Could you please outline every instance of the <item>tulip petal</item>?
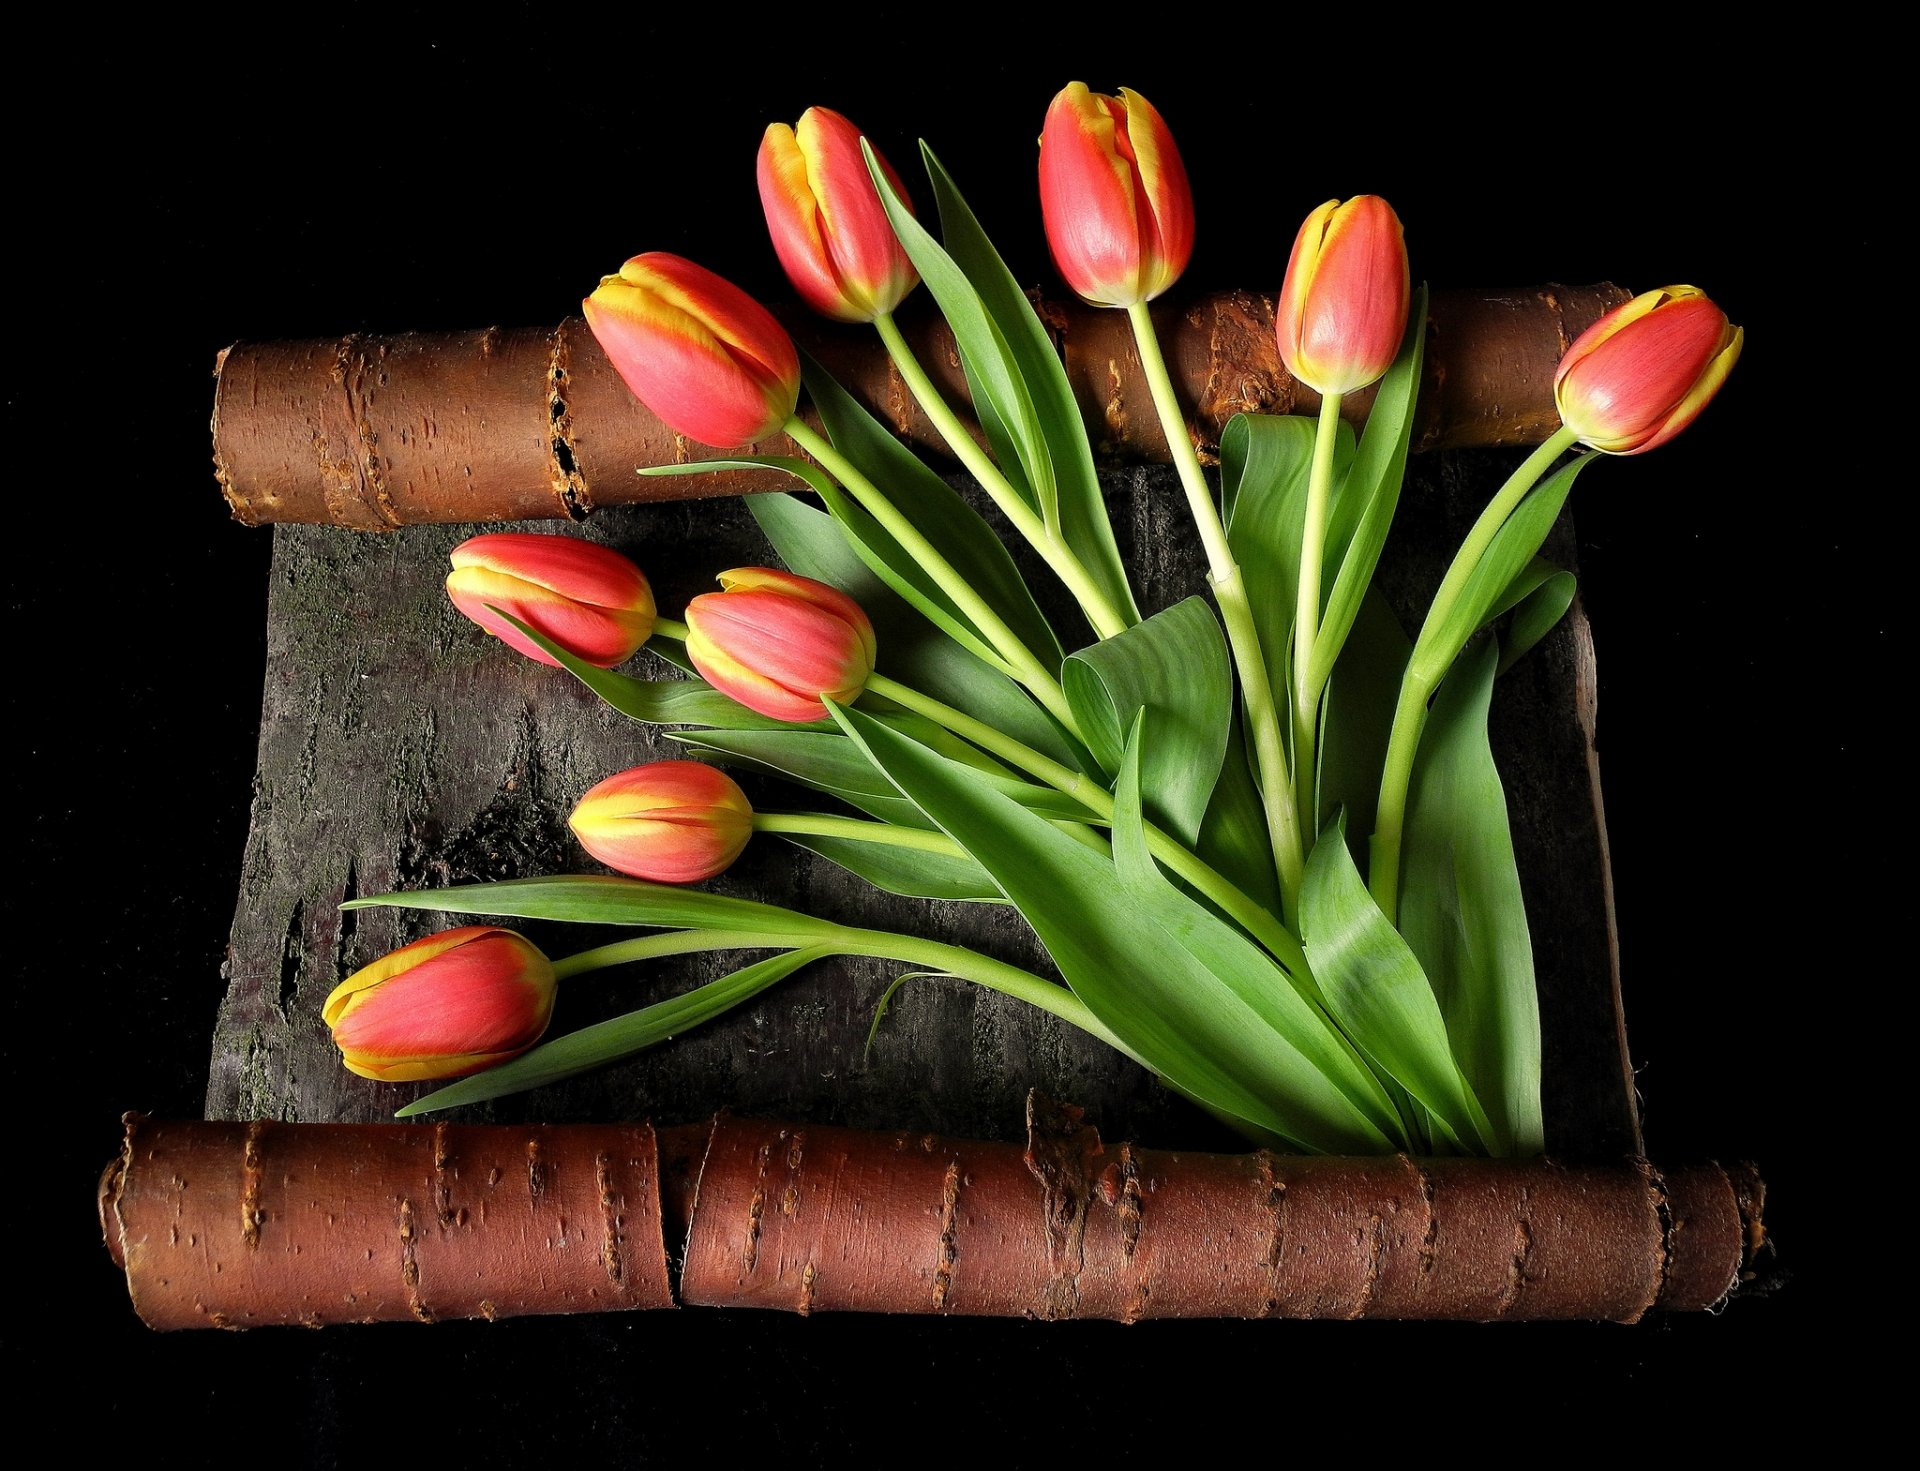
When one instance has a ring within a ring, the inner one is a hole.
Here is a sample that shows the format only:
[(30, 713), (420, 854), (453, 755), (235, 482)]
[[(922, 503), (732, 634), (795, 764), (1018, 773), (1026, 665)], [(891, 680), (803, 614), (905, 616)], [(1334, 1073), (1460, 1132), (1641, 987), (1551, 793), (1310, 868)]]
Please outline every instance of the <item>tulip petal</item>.
[(1110, 103), (1125, 117), (1125, 106), (1092, 92), (1081, 82), (1069, 83), (1050, 105), (1043, 129), (1039, 163), (1039, 184), (1049, 245), (1059, 271), (1071, 289), (1094, 304), (1125, 306), (1141, 300), (1142, 250), (1134, 170), (1115, 139), (1120, 127)]

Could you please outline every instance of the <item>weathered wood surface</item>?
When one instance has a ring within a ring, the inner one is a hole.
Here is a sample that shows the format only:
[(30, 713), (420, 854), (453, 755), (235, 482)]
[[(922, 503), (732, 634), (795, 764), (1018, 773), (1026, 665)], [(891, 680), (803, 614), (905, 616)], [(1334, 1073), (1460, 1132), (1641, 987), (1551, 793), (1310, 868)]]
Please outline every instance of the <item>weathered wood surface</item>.
[[(610, 772), (680, 750), (663, 732), (614, 715), (567, 676), (511, 654), (452, 611), (442, 591), (447, 551), (476, 528), (420, 525), (377, 539), (317, 527), (276, 527), (257, 785), (205, 1102), (208, 1118), (375, 1122), (424, 1087), (383, 1085), (345, 1073), (318, 1015), (323, 997), (343, 975), (447, 920), (398, 910), (338, 911), (353, 895), (596, 868), (570, 839), (564, 816), (584, 789)], [(1028, 1088), (1079, 1101), (1107, 1135), (1187, 1147), (1234, 1147), (1230, 1136), (1116, 1053), (1033, 1009), (957, 981), (917, 981), (896, 995), (870, 1054), (862, 1051), (873, 1008), (898, 966), (856, 958), (820, 964), (719, 1021), (608, 1071), (462, 1113), (470, 1121), (682, 1121), (723, 1109), (863, 1127), (923, 1128), (983, 1139), (1018, 1135)], [(1568, 1157), (1601, 1157), (1635, 1150), (1638, 1137), (1614, 979), (1604, 843), (1590, 764), (1591, 649), (1577, 612), (1499, 685), (1493, 735), (1509, 796), (1542, 982), (1550, 1149)], [(904, 900), (878, 892), (833, 865), (763, 834), (715, 889), (960, 943), (1045, 972), (1046, 957), (1016, 913), (1003, 907)], [(675, 612), (721, 569), (770, 558), (743, 503), (702, 501), (604, 511), (581, 530), (630, 554), (648, 571), (663, 610)], [(1507, 468), (1511, 455), (1483, 450), (1417, 460), (1388, 569), (1397, 600), (1437, 580), (1440, 557)], [(1173, 472), (1142, 467), (1105, 478), (1118, 534), (1144, 608), (1162, 608), (1205, 583)], [(725, 955), (682, 957), (575, 979), (565, 985), (554, 1028), (569, 1029), (697, 985), (741, 963)], [(589, 927), (519, 925), (553, 954), (566, 954), (612, 936)], [(742, 784), (775, 806), (774, 783), (747, 777)], [(1570, 560), (1571, 533), (1563, 526), (1556, 559)]]

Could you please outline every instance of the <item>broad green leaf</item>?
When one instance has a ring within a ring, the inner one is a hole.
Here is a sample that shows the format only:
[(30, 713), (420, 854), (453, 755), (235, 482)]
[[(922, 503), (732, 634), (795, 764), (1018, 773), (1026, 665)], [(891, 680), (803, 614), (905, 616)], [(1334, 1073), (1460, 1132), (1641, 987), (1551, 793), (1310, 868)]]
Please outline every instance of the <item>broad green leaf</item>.
[(1326, 567), (1337, 572), (1323, 571), (1324, 602), (1309, 669), (1312, 687), (1320, 689), (1335, 665), (1372, 582), (1402, 490), (1421, 374), (1428, 293), (1424, 284), (1413, 294), (1406, 333), (1399, 353), (1380, 384), (1353, 459), (1330, 507), (1326, 548)]
[(887, 892), (913, 898), (1002, 903), (1007, 902), (987, 872), (969, 858), (922, 852), (890, 845), (835, 837), (782, 833), (778, 837), (817, 854)]
[(1148, 849), (1142, 803), (1146, 715), (1135, 721), (1117, 785), (1112, 840), (1115, 868), (1124, 889), (1157, 924), (1169, 930), (1193, 956), (1260, 1017), (1268, 1042), (1284, 1055), (1289, 1114), (1339, 1120), (1342, 1127), (1385, 1132), (1397, 1123), (1391, 1101), (1359, 1056), (1310, 999), (1305, 982), (1292, 978), (1239, 930), (1178, 889), (1160, 870)]
[(1355, 866), (1339, 825), (1324, 830), (1308, 861), (1301, 895), (1301, 940), (1332, 1015), (1359, 1050), (1433, 1116), (1436, 1124), (1469, 1152), (1485, 1153), (1490, 1143), (1488, 1122), (1453, 1056), (1439, 1003), (1412, 950), (1379, 910)]
[(1423, 628), (1414, 649), (1413, 661), (1436, 685), (1476, 631), (1487, 623), (1502, 596), (1534, 558), (1545, 541), (1579, 473), (1600, 455), (1582, 454), (1534, 488), (1500, 528), (1468, 578), (1444, 621)]
[(1484, 1103), (1493, 1130), (1488, 1144), (1496, 1155), (1533, 1155), (1545, 1148), (1541, 1112), (1541, 1036), (1532, 948), (1509, 825), (1504, 790), (1488, 743), (1487, 720), (1495, 669), (1495, 650), (1490, 640), (1459, 662), (1438, 693), (1421, 741), (1410, 790), (1399, 907), (1400, 930), (1432, 983), (1455, 1057), (1477, 1097)]
[[(1299, 563), (1316, 428), (1314, 420), (1299, 417), (1240, 414), (1229, 421), (1221, 440), (1221, 481), (1228, 536), (1254, 614), (1274, 696), (1285, 729), (1291, 729), (1293, 631), (1298, 600)], [(1335, 507), (1354, 454), (1353, 434), (1343, 423), (1337, 434), (1334, 465)]]
[(856, 710), (834, 709), (835, 716), (902, 791), (979, 861), (1032, 925), (1074, 992), (1128, 1052), (1182, 1091), (1254, 1132), (1323, 1149), (1385, 1150), (1391, 1144), (1360, 1119), (1290, 1116), (1281, 1101), (1290, 1097), (1289, 1055), (1248, 1003), (1181, 944), (1158, 911), (1121, 890), (1112, 861), (996, 792), (985, 789), (968, 772)]
[(979, 296), (1030, 395), (1051, 465), (1062, 536), (1115, 609), (1129, 620), (1139, 617), (1124, 564), (1118, 551), (1080, 409), (1051, 336), (938, 159), (922, 144), (923, 159), (934, 189), (945, 248)]
[(1058, 761), (1078, 766), (1077, 752), (1056, 723), (1017, 684), (952, 641), (876, 578), (854, 553), (842, 528), (828, 515), (784, 494), (750, 496), (748, 506), (789, 570), (836, 586), (860, 603), (875, 625), (881, 669), (904, 683), (960, 709)]
[(1272, 914), (1280, 914), (1282, 905), (1265, 813), (1251, 767), (1240, 716), (1234, 713), (1220, 771), (1201, 826), (1196, 851), (1207, 864)]
[(809, 964), (836, 953), (828, 946), (816, 946), (772, 956), (673, 998), (542, 1043), (516, 1059), (458, 1081), (410, 1103), (396, 1112), (396, 1117), (405, 1118), (518, 1093), (623, 1060), (725, 1013)]
[[(815, 362), (803, 356), (803, 373), (809, 394), (835, 447), (864, 472), (1048, 669), (1057, 668), (1062, 651), (1002, 541), (967, 501), (904, 445)], [(890, 535), (874, 525), (875, 545), (886, 552), (889, 566), (926, 575)]]
[(1536, 557), (1499, 599), (1489, 618), (1496, 618), (1511, 609), (1513, 614), (1502, 642), (1498, 673), (1502, 675), (1553, 629), (1565, 615), (1577, 592), (1577, 580), (1572, 573)]
[(1204, 599), (1194, 596), (1068, 658), (1061, 673), (1065, 693), (1093, 753), (1106, 771), (1116, 771), (1137, 712), (1144, 708), (1152, 713), (1154, 734), (1146, 783), (1153, 820), (1189, 846), (1196, 840), (1221, 768), (1231, 728), (1234, 686), (1230, 657), (1219, 623)]
[(1344, 810), (1350, 846), (1358, 862), (1365, 854), (1365, 835), (1372, 832), (1380, 782), (1401, 680), (1411, 645), (1383, 596), (1376, 590), (1369, 590), (1333, 671), (1323, 706), (1323, 726), (1318, 748), (1319, 758), (1317, 830)]
[(343, 904), (343, 908), (386, 907), (579, 923), (724, 930), (760, 937), (760, 945), (815, 943), (840, 931), (838, 926), (810, 915), (764, 903), (636, 879), (591, 875), (573, 875), (519, 879), (359, 898)]

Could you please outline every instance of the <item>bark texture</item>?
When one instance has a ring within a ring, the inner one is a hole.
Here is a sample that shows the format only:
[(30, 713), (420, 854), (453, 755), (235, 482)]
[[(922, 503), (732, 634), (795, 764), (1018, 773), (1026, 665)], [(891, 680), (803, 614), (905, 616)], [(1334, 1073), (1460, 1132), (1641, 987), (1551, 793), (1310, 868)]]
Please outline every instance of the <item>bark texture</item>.
[[(356, 335), (318, 341), (235, 344), (217, 361), (213, 445), (216, 477), (235, 518), (249, 525), (294, 521), (382, 531), (409, 524), (583, 517), (597, 507), (781, 489), (778, 472), (723, 472), (689, 477), (642, 478), (637, 467), (717, 458), (721, 452), (674, 435), (632, 397), (580, 318), (568, 318), (555, 327), (434, 334)], [(1505, 290), (1444, 290), (1433, 293), (1417, 448), (1538, 444), (1559, 424), (1550, 393), (1553, 370), (1573, 337), (1628, 293), (1604, 283)], [(1237, 412), (1313, 413), (1318, 397), (1289, 376), (1278, 360), (1270, 297), (1234, 290), (1157, 308), (1154, 316), (1197, 443), (1210, 452), (1226, 422)], [(1097, 448), (1110, 459), (1167, 459), (1168, 449), (1123, 312), (1042, 302), (1042, 316), (1052, 329)], [(795, 309), (786, 314), (794, 335), (879, 416), (917, 446), (938, 451), (941, 443), (872, 332), (838, 327)], [(909, 311), (902, 324), (925, 365), (957, 406), (966, 408), (966, 386), (950, 333), (932, 313)], [(1372, 390), (1349, 396), (1343, 411), (1357, 422), (1371, 403)], [(755, 453), (797, 454), (785, 437), (751, 447)]]
[[(664, 1152), (651, 1127), (316, 1126), (155, 1123), (129, 1114), (124, 1150), (101, 1180), (102, 1231), (143, 1321), (158, 1329), (470, 1317), (668, 1307), (675, 1302), (662, 1240), (680, 1242), (678, 1298), (691, 1306), (1126, 1320), (1162, 1318), (1637, 1319), (1650, 1310), (1707, 1310), (1726, 1299), (1765, 1240), (1760, 1181), (1749, 1169), (1706, 1164), (1663, 1172), (1644, 1161), (1570, 1168), (1548, 1161), (1287, 1158), (1108, 1147), (1074, 1108), (1030, 1096), (1025, 1145), (718, 1117), (703, 1129), (677, 1131)], [(684, 1153), (685, 1187), (669, 1186), (674, 1153)]]

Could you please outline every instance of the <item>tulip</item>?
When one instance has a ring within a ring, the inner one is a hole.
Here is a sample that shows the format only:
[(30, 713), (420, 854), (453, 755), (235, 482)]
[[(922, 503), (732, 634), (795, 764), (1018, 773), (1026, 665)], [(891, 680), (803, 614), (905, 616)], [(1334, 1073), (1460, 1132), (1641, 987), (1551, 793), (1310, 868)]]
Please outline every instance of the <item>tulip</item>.
[(545, 1033), (557, 991), (554, 968), (541, 951), (513, 930), (471, 925), (431, 935), (392, 952), (341, 982), (328, 997), (321, 1012), (347, 1069), (357, 1075), (392, 1082), (463, 1076), (505, 1061), (530, 1048)]
[(1406, 327), (1410, 298), (1410, 273), (1401, 222), (1386, 201), (1378, 196), (1361, 195), (1342, 203), (1330, 200), (1311, 212), (1296, 236), (1275, 314), (1279, 353), (1291, 375), (1323, 395), (1348, 393), (1367, 386), (1384, 375), (1397, 355)]
[[(763, 136), (757, 163), (758, 189), (774, 248), (794, 289), (813, 310), (836, 320), (865, 323), (892, 311), (917, 283), (918, 275), (896, 237), (862, 155), (860, 131), (843, 115), (820, 106), (805, 111), (796, 126), (772, 123)], [(876, 149), (875, 158), (903, 201), (907, 194), (897, 174)]]
[(595, 337), (629, 388), (674, 432), (716, 447), (738, 447), (770, 435), (792, 417), (801, 383), (797, 354), (788, 335), (768, 311), (735, 285), (682, 257), (654, 251), (628, 260), (582, 303)]
[(1040, 143), (1039, 180), (1046, 235), (1057, 267), (1071, 289), (1091, 304), (1126, 308), (1156, 298), (1176, 281), (1190, 260), (1194, 236), (1194, 209), (1186, 172), (1171, 134), (1159, 113), (1141, 95), (1124, 88), (1118, 98), (1092, 93), (1083, 83), (1072, 82), (1055, 97), (1047, 114)]
[(690, 883), (710, 878), (725, 870), (739, 855), (753, 832), (753, 811), (742, 789), (720, 769), (694, 761), (666, 760), (635, 767), (603, 780), (587, 791), (569, 818), (570, 827), (589, 854), (623, 874), (666, 883)]
[(607, 669), (628, 659), (652, 634), (656, 609), (647, 579), (631, 561), (608, 547), (576, 538), (526, 533), (490, 533), (471, 538), (453, 549), (446, 590), (458, 611), (516, 650), (544, 664), (559, 667), (559, 662), (492, 609), (499, 608), (587, 663)]
[(686, 651), (696, 670), (713, 686), (753, 711), (782, 721), (809, 722), (827, 718), (824, 698), (847, 704), (861, 692), (873, 669), (876, 647), (872, 625), (858, 604), (834, 588), (811, 579), (768, 568), (739, 568), (719, 575), (723, 591), (696, 596), (686, 608)]
[(1563, 423), (1583, 442), (1602, 452), (1619, 455), (1639, 454), (1665, 443), (1692, 422), (1725, 381), (1741, 351), (1745, 334), (1698, 287), (1674, 285), (1641, 294), (1604, 315), (1572, 343), (1555, 374), (1554, 395)]

